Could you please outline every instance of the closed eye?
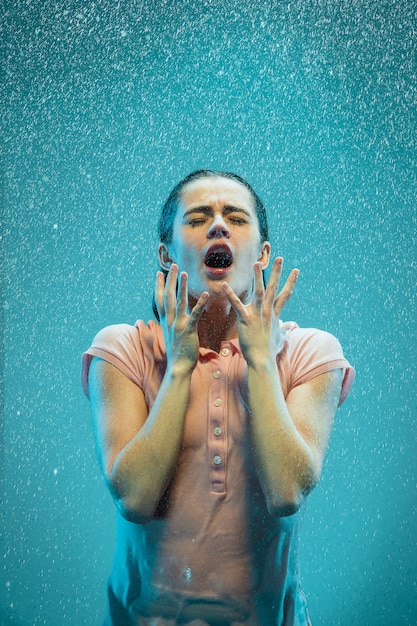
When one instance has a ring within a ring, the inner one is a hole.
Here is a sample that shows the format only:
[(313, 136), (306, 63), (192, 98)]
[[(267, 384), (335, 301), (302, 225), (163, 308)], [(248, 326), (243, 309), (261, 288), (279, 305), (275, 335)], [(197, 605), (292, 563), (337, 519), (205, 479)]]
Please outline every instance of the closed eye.
[[(244, 225), (248, 223), (249, 222), (245, 219), (237, 216), (227, 216), (227, 221), (233, 224), (240, 225)], [(194, 218), (187, 221), (187, 224), (191, 226), (195, 226), (202, 225), (206, 223), (208, 218), (206, 217), (201, 217), (197, 218)]]
[(235, 224), (246, 224), (248, 223), (246, 219), (240, 217), (234, 216), (229, 216), (229, 221)]
[(233, 206), (226, 206), (224, 209), (224, 214), (232, 223), (237, 224), (247, 224), (252, 222), (252, 217), (250, 213), (246, 209)]
[(188, 221), (187, 223), (192, 226), (197, 226), (203, 224), (207, 221), (207, 219), (206, 217), (203, 217), (199, 218), (194, 218)]

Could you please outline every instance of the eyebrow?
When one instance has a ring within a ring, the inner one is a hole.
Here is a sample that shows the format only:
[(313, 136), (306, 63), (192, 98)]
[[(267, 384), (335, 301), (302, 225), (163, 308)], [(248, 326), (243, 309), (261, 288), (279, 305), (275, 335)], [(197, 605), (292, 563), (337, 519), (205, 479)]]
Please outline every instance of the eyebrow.
[[(232, 205), (226, 205), (223, 210), (223, 214), (227, 215), (238, 212), (238, 213), (242, 213), (252, 221), (253, 217), (250, 212), (245, 209), (241, 207), (236, 207)], [(210, 215), (213, 211), (212, 207), (203, 205), (203, 206), (194, 207), (190, 209), (184, 213), (183, 218), (185, 218), (192, 214), (197, 213), (202, 213), (205, 215)]]

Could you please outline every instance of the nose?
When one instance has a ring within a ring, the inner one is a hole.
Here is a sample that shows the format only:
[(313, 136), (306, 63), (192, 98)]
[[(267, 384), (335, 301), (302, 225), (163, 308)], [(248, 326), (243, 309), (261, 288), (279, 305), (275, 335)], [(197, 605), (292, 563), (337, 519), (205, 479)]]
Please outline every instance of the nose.
[(229, 238), (230, 236), (230, 231), (222, 216), (217, 215), (214, 219), (209, 228), (207, 235), (209, 239), (216, 238), (220, 238), (224, 237)]

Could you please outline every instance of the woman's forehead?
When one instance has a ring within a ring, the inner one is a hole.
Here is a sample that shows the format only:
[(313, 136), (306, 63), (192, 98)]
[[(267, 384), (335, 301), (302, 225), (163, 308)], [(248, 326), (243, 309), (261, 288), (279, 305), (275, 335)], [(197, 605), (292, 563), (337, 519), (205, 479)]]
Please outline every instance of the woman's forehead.
[(194, 180), (187, 184), (181, 192), (180, 199), (180, 203), (185, 210), (193, 206), (197, 206), (201, 205), (208, 206), (219, 203), (221, 204), (242, 206), (249, 209), (254, 210), (254, 200), (250, 191), (242, 184), (234, 180), (218, 176), (220, 177), (206, 177)]

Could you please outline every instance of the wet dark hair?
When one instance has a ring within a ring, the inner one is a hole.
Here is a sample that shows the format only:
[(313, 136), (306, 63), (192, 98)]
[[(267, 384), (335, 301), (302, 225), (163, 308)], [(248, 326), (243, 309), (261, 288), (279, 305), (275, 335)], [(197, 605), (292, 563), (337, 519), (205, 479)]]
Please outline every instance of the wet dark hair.
[[(223, 178), (235, 181), (245, 187), (250, 193), (254, 202), (254, 207), (258, 222), (261, 243), (268, 240), (268, 226), (266, 210), (262, 201), (249, 183), (243, 178), (236, 174), (230, 172), (207, 169), (199, 169), (189, 174), (175, 185), (163, 206), (158, 223), (158, 233), (160, 243), (168, 244), (172, 242), (173, 231), (173, 227), (182, 191), (190, 182), (204, 178)], [(159, 322), (159, 316), (154, 297), (152, 306), (154, 314)], [(164, 268), (162, 271), (166, 276), (168, 273)]]

